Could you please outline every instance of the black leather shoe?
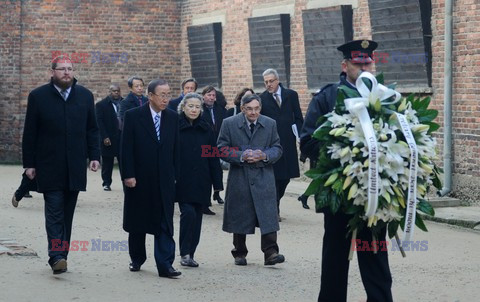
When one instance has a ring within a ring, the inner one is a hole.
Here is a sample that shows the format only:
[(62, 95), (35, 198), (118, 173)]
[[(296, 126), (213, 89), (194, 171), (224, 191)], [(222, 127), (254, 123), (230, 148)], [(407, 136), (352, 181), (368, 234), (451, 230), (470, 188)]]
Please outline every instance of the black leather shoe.
[(59, 274), (63, 273), (67, 271), (67, 264), (66, 260), (62, 258), (54, 262), (52, 266), (53, 274)]
[(27, 198), (32, 198), (32, 195), (28, 192), (22, 197)]
[(159, 273), (159, 276), (162, 277), (171, 278), (175, 278), (181, 275), (182, 274), (181, 272), (176, 270), (172, 267), (170, 268), (169, 268), (167, 272)]
[(213, 199), (219, 203), (217, 204), (224, 204), (224, 200), (220, 197), (219, 192), (214, 192)]
[(242, 257), (235, 257), (235, 265), (244, 266), (248, 265), (247, 264), (247, 262), (246, 258)]
[(309, 196), (302, 195), (298, 197), (298, 200), (301, 201), (302, 205), (304, 209), (310, 209), (310, 208), (307, 203), (308, 197)]
[(106, 191), (111, 191), (111, 190), (110, 186), (106, 185), (104, 187), (103, 185), (103, 190)]
[(279, 254), (275, 253), (270, 256), (265, 260), (264, 265), (274, 265), (279, 263), (283, 263), (285, 261), (285, 257), (281, 254)]
[(141, 265), (136, 264), (134, 263), (130, 263), (129, 266), (129, 270), (133, 272), (136, 272), (140, 270)]
[(216, 213), (211, 210), (209, 209), (211, 208), (206, 207), (208, 208), (204, 208), (203, 210), (203, 214), (208, 215), (216, 215)]

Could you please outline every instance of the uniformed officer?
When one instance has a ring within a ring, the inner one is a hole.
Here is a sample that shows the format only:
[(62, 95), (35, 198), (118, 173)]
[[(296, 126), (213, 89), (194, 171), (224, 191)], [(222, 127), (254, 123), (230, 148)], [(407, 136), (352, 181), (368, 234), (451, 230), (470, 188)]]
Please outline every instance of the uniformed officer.
[[(355, 83), (359, 75), (364, 71), (372, 72), (373, 52), (377, 46), (376, 42), (369, 40), (355, 40), (342, 45), (336, 49), (342, 52), (344, 58), (341, 63), (342, 70), (339, 83), (326, 85), (315, 95), (309, 105), (302, 129), (300, 146), (301, 152), (312, 159), (317, 159), (321, 142), (311, 137), (316, 129), (319, 117), (333, 111), (337, 96), (337, 89), (341, 84), (356, 90)], [(351, 244), (351, 234), (347, 237), (347, 225), (351, 216), (340, 212), (334, 214), (327, 208), (317, 209), (324, 214), (324, 225), (325, 231), (323, 240), (321, 286), (318, 301), (333, 301), (337, 302), (346, 301), (347, 297), (348, 271), (349, 267), (348, 255)], [(388, 262), (388, 256), (387, 251), (379, 250), (376, 254), (372, 251), (358, 251), (357, 255), (362, 281), (367, 294), (367, 301), (377, 301), (388, 302), (393, 300), (391, 290), (392, 280)], [(357, 235), (357, 239), (370, 242), (373, 238), (369, 228), (364, 228)], [(386, 230), (384, 228), (377, 238), (385, 241)]]

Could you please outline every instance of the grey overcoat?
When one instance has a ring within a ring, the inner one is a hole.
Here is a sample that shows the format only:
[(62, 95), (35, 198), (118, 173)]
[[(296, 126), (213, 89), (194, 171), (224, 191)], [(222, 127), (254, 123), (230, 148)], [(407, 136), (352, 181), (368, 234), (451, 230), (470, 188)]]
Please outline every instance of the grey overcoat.
[[(251, 133), (243, 113), (224, 119), (218, 138), (218, 147), (225, 161), (229, 162), (230, 166), (227, 184), (224, 211), (223, 230), (230, 233), (243, 234), (254, 234), (256, 226), (260, 227), (261, 234), (267, 234), (279, 230), (274, 171), (273, 164), (283, 155), (275, 120), (265, 116), (260, 115), (257, 121), (253, 135)], [(241, 154), (248, 149), (261, 149), (267, 154), (268, 162), (263, 161), (252, 164), (241, 162)]]

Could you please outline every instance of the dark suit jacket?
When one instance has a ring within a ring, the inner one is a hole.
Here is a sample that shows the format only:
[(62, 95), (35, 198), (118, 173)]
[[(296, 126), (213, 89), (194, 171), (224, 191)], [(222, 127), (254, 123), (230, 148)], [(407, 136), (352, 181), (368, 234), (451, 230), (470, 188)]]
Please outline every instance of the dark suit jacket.
[(177, 112), (178, 106), (183, 99), (184, 95), (182, 93), (179, 97), (171, 100), (170, 101), (168, 105), (168, 108), (176, 112)]
[(158, 141), (149, 105), (145, 105), (126, 112), (122, 134), (121, 161), (123, 179), (136, 178), (136, 187), (132, 188), (125, 187), (125, 195), (123, 227), (125, 231), (142, 233), (157, 234), (161, 233), (161, 221), (165, 220), (173, 237), (173, 217), (175, 193), (175, 182), (178, 178), (179, 172), (179, 129), (178, 114), (168, 109), (162, 111), (160, 125), (160, 141)]
[[(120, 136), (119, 123), (116, 112), (113, 106), (112, 100), (110, 96), (108, 96), (102, 100), (95, 105), (96, 109), (97, 122), (100, 132), (100, 143), (102, 156), (118, 156), (119, 152), (119, 144)], [(104, 138), (109, 138), (111, 142), (111, 146), (105, 146), (103, 142)]]
[(125, 99), (124, 98), (120, 104), (120, 117), (123, 122), (125, 114), (126, 111), (140, 106), (144, 104), (148, 103), (148, 98), (142, 95), (142, 104), (140, 104), (137, 96), (131, 92), (130, 92)]
[(24, 168), (35, 168), (39, 192), (44, 192), (56, 190), (86, 191), (86, 181), (87, 159), (94, 160), (100, 160), (99, 134), (95, 116), (94, 97), (88, 89), (76, 84), (75, 79), (66, 102), (51, 82), (33, 90), (29, 95), (22, 143)]
[(204, 103), (203, 109), (203, 113), (202, 118), (204, 118), (209, 124), (212, 128), (215, 134), (215, 139), (217, 139), (220, 131), (220, 129), (224, 119), (227, 117), (227, 110), (216, 102), (214, 102), (213, 109), (215, 120), (215, 124), (213, 124), (211, 113), (209, 108), (208, 110)]
[(303, 118), (300, 106), (297, 92), (293, 90), (285, 88), (281, 84), (281, 95), (282, 101), (281, 108), (279, 108), (272, 94), (265, 90), (260, 96), (262, 100), (262, 109), (261, 114), (274, 119), (277, 124), (277, 128), (283, 150), (283, 155), (281, 159), (275, 163), (274, 167), (275, 173), (276, 180), (284, 180), (301, 176), (300, 175), (299, 170), (296, 138), (292, 131), (292, 125), (296, 124), (299, 135), (303, 124)]

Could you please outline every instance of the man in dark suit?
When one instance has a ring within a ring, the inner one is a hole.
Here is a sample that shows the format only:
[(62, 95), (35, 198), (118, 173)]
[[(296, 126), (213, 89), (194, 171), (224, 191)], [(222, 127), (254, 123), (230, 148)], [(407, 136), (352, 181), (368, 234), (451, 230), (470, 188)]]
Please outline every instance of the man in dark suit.
[(98, 129), (95, 116), (94, 97), (89, 90), (77, 84), (74, 74), (73, 66), (68, 57), (57, 57), (52, 61), (51, 72), (51, 82), (33, 90), (29, 95), (23, 137), (23, 165), (26, 169), (25, 173), (31, 179), (36, 178), (38, 191), (44, 194), (46, 226), (48, 245), (49, 262), (54, 274), (62, 273), (67, 270), (67, 261), (74, 212), (79, 191), (86, 191), (86, 161), (90, 159), (90, 169), (95, 172), (99, 167), (100, 154)]
[(115, 156), (118, 162), (120, 136), (120, 117), (119, 113), (120, 107), (120, 103), (122, 99), (119, 85), (112, 84), (109, 88), (111, 94), (96, 104), (96, 111), (97, 123), (100, 131), (101, 143), (102, 165), (101, 173), (103, 182), (102, 184), (104, 191), (111, 191), (112, 174)]
[(143, 95), (144, 89), (144, 83), (143, 79), (138, 76), (133, 76), (128, 79), (127, 83), (130, 90), (130, 92), (125, 99), (120, 102), (120, 114), (119, 112), (120, 120), (123, 122), (126, 111), (143, 105), (148, 102), (148, 98)]
[(148, 93), (149, 103), (126, 112), (122, 137), (121, 161), (122, 165), (122, 176), (125, 186), (125, 197), (123, 227), (125, 231), (129, 233), (129, 251), (131, 259), (130, 271), (139, 271), (141, 266), (146, 260), (145, 239), (147, 234), (154, 234), (154, 255), (159, 276), (173, 278), (182, 274), (172, 267), (175, 255), (175, 243), (173, 237), (173, 221), (175, 190), (175, 183), (179, 174), (179, 125), (177, 113), (166, 109), (170, 98), (170, 89), (166, 80), (158, 79), (150, 82), (148, 86)]
[(273, 119), (260, 115), (262, 104), (260, 97), (254, 94), (243, 97), (241, 101), (242, 114), (227, 118), (222, 126), (218, 140), (218, 149), (228, 151), (228, 156), (224, 157), (230, 164), (224, 212), (223, 230), (233, 234), (234, 248), (232, 252), (236, 265), (247, 265), (246, 257), (248, 252), (246, 244), (246, 235), (255, 233), (255, 228), (259, 225), (261, 233), (261, 249), (264, 253), (265, 265), (273, 265), (284, 262), (285, 258), (279, 251), (277, 243), (277, 232), (279, 228), (276, 196), (274, 170), (272, 165), (282, 157), (282, 149), (275, 122)]
[[(226, 117), (227, 109), (216, 102), (217, 93), (216, 89), (212, 86), (208, 86), (203, 89), (202, 94), (204, 99), (203, 112), (202, 118), (204, 118), (212, 128), (214, 132), (215, 136), (215, 140), (217, 140), (223, 121)], [(214, 191), (213, 195), (213, 199), (217, 201), (220, 204), (224, 204), (223, 200), (220, 196), (218, 191)], [(211, 206), (211, 201), (210, 204), (204, 208), (204, 214), (209, 215), (215, 215), (215, 212), (209, 209), (209, 206)]]
[(178, 106), (183, 99), (186, 94), (197, 91), (198, 85), (197, 81), (193, 78), (189, 78), (184, 80), (181, 84), (181, 91), (182, 91), (179, 97), (170, 101), (168, 105), (168, 108), (176, 112), (177, 112)]
[[(300, 106), (297, 92), (293, 90), (285, 88), (279, 81), (279, 75), (275, 69), (268, 69), (262, 73), (266, 89), (260, 96), (262, 100), (262, 110), (261, 114), (272, 118), (276, 121), (278, 132), (283, 150), (283, 155), (281, 159), (275, 163), (274, 167), (275, 173), (275, 182), (277, 193), (277, 202), (280, 214), (280, 201), (284, 194), (287, 186), (291, 178), (300, 177), (296, 142), (298, 134), (303, 124), (303, 118)], [(297, 132), (297, 137), (294, 133), (294, 127)], [(281, 220), (279, 215), (279, 222)]]
[[(366, 40), (356, 40), (341, 45), (337, 49), (342, 52), (344, 58), (341, 64), (342, 71), (339, 82), (325, 86), (314, 96), (309, 105), (304, 124), (301, 133), (301, 139), (300, 148), (303, 154), (311, 158), (318, 158), (319, 151), (321, 142), (311, 136), (318, 127), (317, 122), (319, 117), (333, 111), (337, 97), (337, 90), (340, 85), (344, 85), (352, 90), (356, 90), (355, 84), (358, 77), (363, 71), (373, 72), (372, 55), (377, 46), (377, 42)], [(353, 216), (340, 211), (334, 214), (327, 208), (318, 209), (324, 214), (324, 227), (325, 231), (323, 239), (321, 279), (321, 286), (318, 301), (336, 301), (343, 302), (347, 300), (347, 295), (349, 262), (348, 257), (350, 250), (352, 237), (351, 233), (347, 235), (349, 221)], [(357, 251), (358, 262), (361, 276), (367, 295), (367, 301), (382, 301), (389, 302), (393, 301), (391, 289), (392, 279), (388, 261), (388, 251), (380, 250), (375, 253), (371, 251)], [(357, 235), (357, 240), (371, 242), (372, 234), (369, 228), (363, 228)], [(380, 242), (385, 241), (386, 233), (386, 227), (376, 236)]]

